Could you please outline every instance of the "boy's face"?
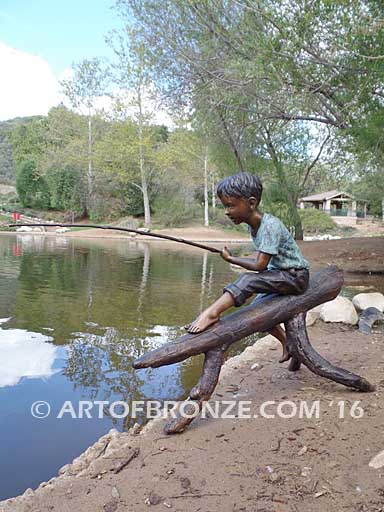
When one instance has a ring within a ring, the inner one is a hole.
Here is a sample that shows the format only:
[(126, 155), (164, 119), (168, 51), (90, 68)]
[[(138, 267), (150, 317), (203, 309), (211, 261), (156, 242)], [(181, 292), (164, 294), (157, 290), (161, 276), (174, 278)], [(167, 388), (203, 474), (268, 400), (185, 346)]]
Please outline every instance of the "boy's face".
[(251, 216), (255, 211), (257, 203), (255, 198), (239, 198), (231, 196), (222, 196), (220, 199), (225, 209), (225, 215), (231, 219), (234, 224), (239, 224), (244, 222), (249, 223)]

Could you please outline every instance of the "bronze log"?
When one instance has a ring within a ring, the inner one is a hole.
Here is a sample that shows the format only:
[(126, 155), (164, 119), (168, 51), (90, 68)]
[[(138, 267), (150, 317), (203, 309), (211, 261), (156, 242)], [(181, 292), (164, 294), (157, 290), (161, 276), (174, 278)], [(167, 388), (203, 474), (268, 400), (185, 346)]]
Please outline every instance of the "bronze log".
[(201, 411), (203, 403), (208, 401), (214, 390), (218, 381), (221, 368), (224, 362), (224, 353), (228, 346), (224, 346), (210, 350), (205, 354), (205, 358), (202, 373), (196, 386), (191, 390), (189, 398), (186, 402), (181, 403), (176, 411), (174, 417), (167, 422), (164, 428), (164, 432), (168, 434), (180, 433), (186, 428)]
[(314, 373), (344, 385), (358, 390), (364, 392), (371, 392), (375, 390), (375, 387), (362, 377), (339, 367), (334, 366), (320, 355), (312, 346), (308, 337), (305, 322), (305, 313), (299, 313), (285, 323), (288, 353), (292, 354), (295, 360), (303, 364)]

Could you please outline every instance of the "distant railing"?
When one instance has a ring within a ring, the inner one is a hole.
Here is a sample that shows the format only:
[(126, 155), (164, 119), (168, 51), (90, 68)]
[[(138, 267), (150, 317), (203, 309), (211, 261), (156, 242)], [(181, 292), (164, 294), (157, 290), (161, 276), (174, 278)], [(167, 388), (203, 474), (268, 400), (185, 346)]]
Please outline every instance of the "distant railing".
[(330, 212), (331, 216), (348, 216), (348, 209), (331, 209)]

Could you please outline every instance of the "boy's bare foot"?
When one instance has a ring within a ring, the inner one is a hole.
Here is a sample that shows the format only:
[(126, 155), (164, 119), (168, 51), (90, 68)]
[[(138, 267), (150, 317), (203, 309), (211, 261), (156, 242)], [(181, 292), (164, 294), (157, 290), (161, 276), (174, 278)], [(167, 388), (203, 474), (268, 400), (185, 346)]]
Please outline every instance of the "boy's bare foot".
[(189, 333), (199, 333), (203, 331), (215, 323), (219, 320), (219, 316), (209, 312), (207, 310), (202, 313), (190, 324), (183, 326)]
[(291, 359), (291, 356), (288, 351), (287, 351), (284, 346), (282, 357), (279, 359), (279, 363), (282, 363)]

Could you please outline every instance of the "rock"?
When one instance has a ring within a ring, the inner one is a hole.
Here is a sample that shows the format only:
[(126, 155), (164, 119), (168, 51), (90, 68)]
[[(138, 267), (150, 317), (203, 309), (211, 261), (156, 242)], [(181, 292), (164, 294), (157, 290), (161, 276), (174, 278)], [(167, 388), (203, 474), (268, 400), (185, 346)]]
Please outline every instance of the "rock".
[(142, 426), (138, 423), (137, 422), (129, 429), (129, 433), (132, 435), (138, 435), (140, 432), (142, 428)]
[(31, 232), (34, 230), (31, 227), (27, 226), (22, 226), (18, 228), (15, 230), (18, 232)]
[(158, 505), (163, 499), (162, 497), (158, 495), (153, 492), (152, 491), (146, 499), (145, 499), (144, 503), (149, 506), (154, 505)]
[(116, 499), (120, 499), (120, 494), (118, 488), (115, 486), (113, 486), (111, 492), (112, 497)]
[(300, 450), (299, 449), (298, 456), (300, 456), (304, 455), (307, 451), (308, 450), (307, 446), (303, 446)]
[(358, 310), (362, 310), (366, 309), (370, 307), (374, 307), (380, 311), (384, 313), (384, 294), (377, 292), (371, 293), (361, 293), (354, 296), (352, 301), (354, 306)]
[(375, 469), (378, 469), (384, 466), (384, 449), (383, 451), (377, 454), (369, 463), (369, 467), (371, 467)]
[(306, 317), (306, 326), (308, 327), (314, 324), (320, 316), (320, 312), (318, 311), (311, 310), (307, 312)]
[(64, 474), (69, 471), (71, 466), (70, 464), (66, 464), (60, 468), (58, 472), (59, 476), (60, 475)]
[(119, 435), (119, 431), (117, 429), (113, 428), (111, 429), (110, 429), (106, 436), (109, 438), (107, 439), (112, 439), (118, 437)]
[(351, 301), (343, 297), (340, 296), (335, 299), (324, 304), (322, 308), (321, 307), (320, 318), (325, 322), (339, 322), (354, 325), (358, 324), (358, 316), (356, 311)]

